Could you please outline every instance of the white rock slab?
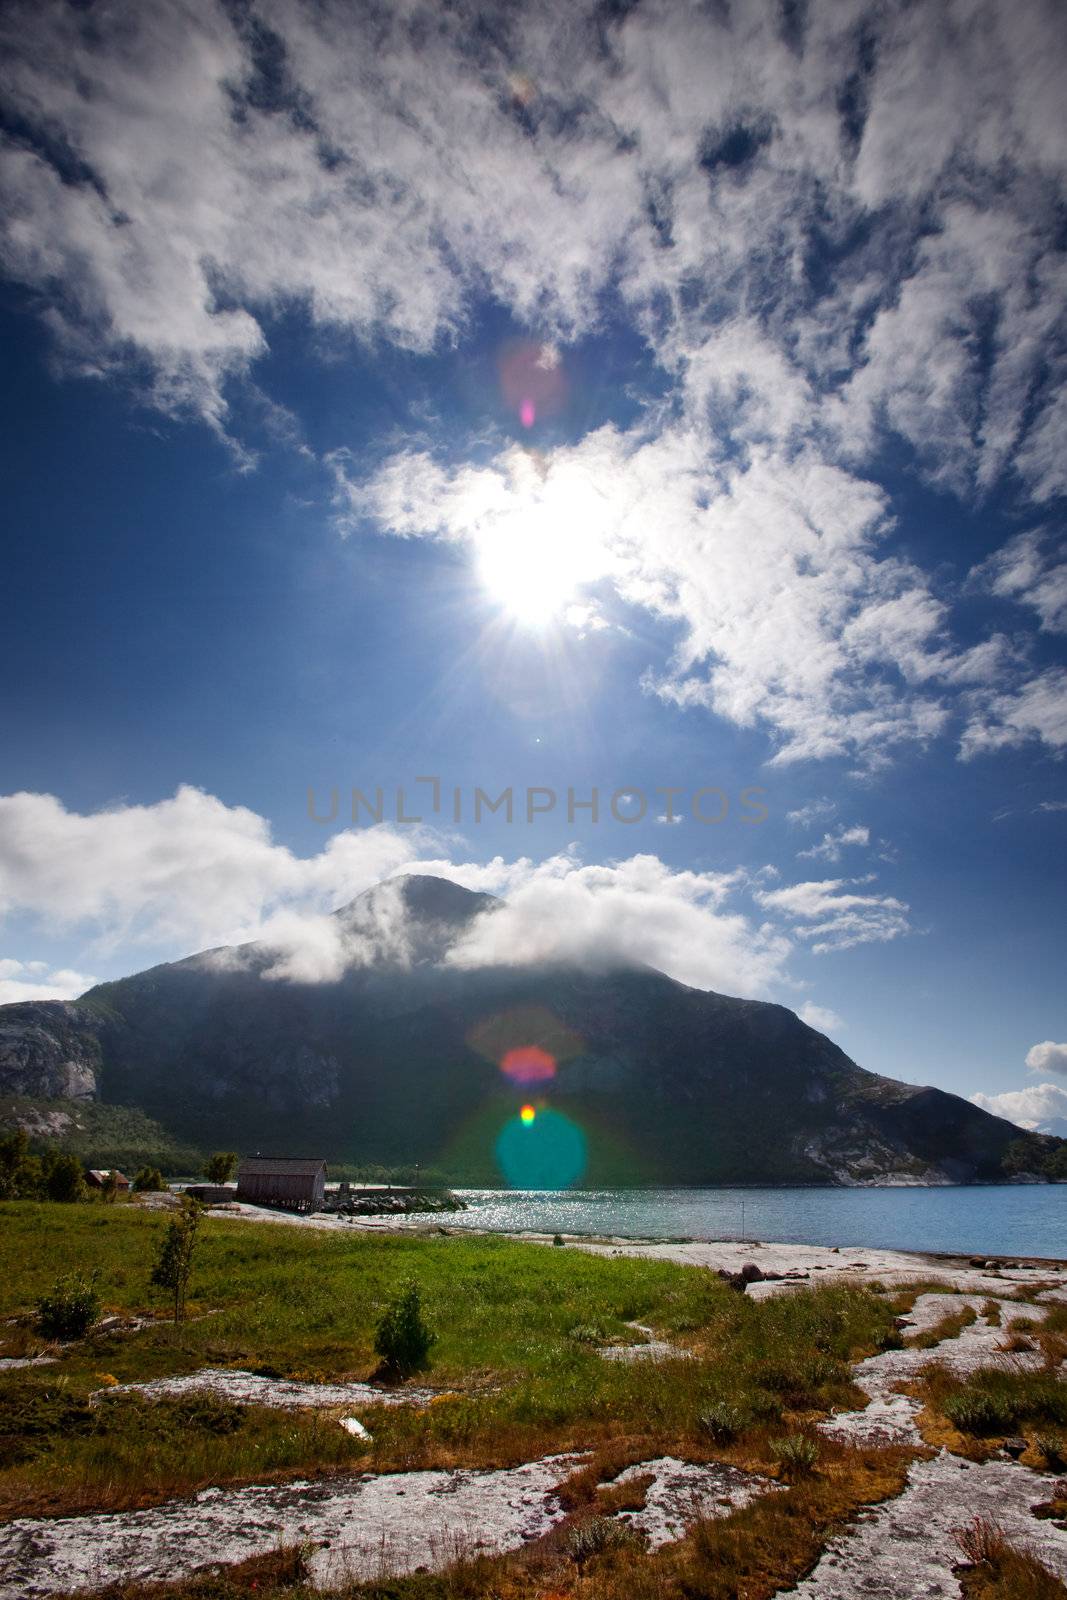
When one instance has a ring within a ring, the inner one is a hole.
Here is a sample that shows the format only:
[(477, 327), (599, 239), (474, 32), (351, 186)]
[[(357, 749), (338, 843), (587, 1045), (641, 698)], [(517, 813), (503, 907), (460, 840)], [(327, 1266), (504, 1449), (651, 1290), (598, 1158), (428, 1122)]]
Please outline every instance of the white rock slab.
[(691, 1359), (692, 1353), (657, 1337), (652, 1328), (635, 1322), (631, 1322), (626, 1325), (645, 1336), (642, 1342), (625, 1345), (603, 1346), (598, 1350), (603, 1359), (616, 1362), (655, 1361), (670, 1359)]
[[(838, 1413), (818, 1426), (820, 1431), (845, 1443), (882, 1446), (898, 1444), (917, 1445), (923, 1442), (915, 1421), (921, 1407), (916, 1400), (895, 1392), (898, 1384), (915, 1379), (923, 1369), (935, 1362), (962, 1376), (982, 1367), (999, 1366), (1009, 1370), (1038, 1369), (1044, 1364), (1039, 1351), (1010, 1353), (998, 1350), (1006, 1331), (981, 1317), (961, 1332), (930, 1347), (886, 1351), (861, 1361), (853, 1369), (853, 1381), (871, 1400), (865, 1409)], [(968, 1303), (978, 1310), (984, 1301), (977, 1298), (935, 1293), (919, 1296), (907, 1320), (916, 1332), (933, 1326), (950, 1311)], [(1046, 1314), (1043, 1308), (1019, 1307), (1013, 1302), (1000, 1302), (1002, 1319), (1024, 1310), (1038, 1320)]]
[(627, 1483), (652, 1472), (654, 1479), (647, 1492), (645, 1507), (639, 1511), (622, 1511), (618, 1517), (643, 1533), (652, 1549), (680, 1539), (697, 1518), (726, 1517), (766, 1493), (780, 1492), (781, 1486), (774, 1481), (723, 1463), (696, 1464), (665, 1456), (627, 1468), (604, 1488)]
[(57, 1519), (23, 1519), (0, 1526), (0, 1600), (32, 1600), (61, 1591), (90, 1588), (106, 1582), (181, 1579), (207, 1565), (238, 1562), (288, 1545), (308, 1542), (316, 1546), (310, 1562), (313, 1585), (321, 1587), (441, 1565), (461, 1553), (503, 1551), (544, 1535), (565, 1515), (554, 1490), (576, 1464), (575, 1457), (552, 1457), (500, 1472), (428, 1471), (204, 1491), (196, 1496), (148, 1510)]
[(847, 1532), (832, 1542), (808, 1578), (788, 1594), (808, 1600), (913, 1600), (927, 1596), (958, 1597), (962, 1592), (952, 1569), (964, 1560), (952, 1534), (980, 1515), (996, 1522), (1011, 1541), (1025, 1547), (1061, 1578), (1067, 1579), (1067, 1534), (1048, 1521), (1035, 1518), (1029, 1508), (1062, 1490), (1062, 1479), (1039, 1475), (1013, 1462), (968, 1463), (944, 1450), (937, 1458), (913, 1464), (906, 1489), (899, 1497), (872, 1508)]
[(282, 1409), (385, 1405), (424, 1405), (434, 1398), (435, 1391), (413, 1387), (382, 1388), (364, 1382), (329, 1383), (308, 1383), (266, 1377), (237, 1369), (204, 1369), (184, 1376), (111, 1386), (95, 1392), (94, 1397), (134, 1392), (155, 1398), (179, 1396), (193, 1392), (208, 1392), (236, 1404), (257, 1405)]

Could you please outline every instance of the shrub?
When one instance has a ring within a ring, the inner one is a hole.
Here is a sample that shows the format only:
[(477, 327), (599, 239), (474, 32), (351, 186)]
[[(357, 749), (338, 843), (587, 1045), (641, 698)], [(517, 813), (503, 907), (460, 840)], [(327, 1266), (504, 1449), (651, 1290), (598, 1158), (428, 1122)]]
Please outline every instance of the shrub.
[(819, 1456), (818, 1445), (814, 1440), (804, 1435), (792, 1435), (781, 1439), (771, 1441), (770, 1447), (772, 1458), (778, 1462), (781, 1476), (789, 1480), (810, 1476), (814, 1472)]
[(405, 1377), (426, 1367), (430, 1350), (436, 1342), (436, 1336), (423, 1320), (419, 1288), (413, 1280), (407, 1280), (399, 1293), (390, 1303), (377, 1325), (374, 1347), (386, 1372), (394, 1377)]
[(159, 1168), (151, 1166), (142, 1166), (136, 1174), (132, 1182), (132, 1189), (137, 1192), (164, 1192), (168, 1186)]
[(744, 1429), (748, 1420), (744, 1413), (737, 1407), (725, 1402), (715, 1402), (706, 1408), (699, 1414), (698, 1423), (702, 1432), (716, 1444), (723, 1445), (733, 1442)]
[(1034, 1442), (1044, 1459), (1046, 1467), (1053, 1472), (1059, 1473), (1067, 1471), (1067, 1439), (1060, 1435), (1041, 1434), (1036, 1436)]
[(981, 1390), (965, 1389), (945, 1399), (943, 1406), (944, 1414), (952, 1424), (962, 1432), (978, 1435), (987, 1435), (1009, 1430), (1015, 1423), (1015, 1410), (1006, 1396)]
[(101, 1303), (95, 1291), (96, 1273), (89, 1279), (75, 1272), (58, 1278), (50, 1293), (37, 1299), (37, 1326), (42, 1335), (48, 1339), (75, 1340), (83, 1338), (100, 1316)]
[(577, 1324), (569, 1330), (569, 1337), (577, 1342), (596, 1346), (601, 1344), (605, 1337), (603, 1330), (596, 1324)]
[(580, 1568), (593, 1558), (606, 1552), (634, 1545), (639, 1542), (639, 1533), (627, 1522), (604, 1516), (595, 1517), (572, 1528), (567, 1538), (566, 1547), (568, 1556)]

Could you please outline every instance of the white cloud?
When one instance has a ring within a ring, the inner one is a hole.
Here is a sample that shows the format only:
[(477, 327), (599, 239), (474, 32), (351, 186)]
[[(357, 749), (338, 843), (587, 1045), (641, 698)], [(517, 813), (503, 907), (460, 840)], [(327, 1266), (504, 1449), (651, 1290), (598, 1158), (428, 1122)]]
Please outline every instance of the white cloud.
[[(646, 679), (649, 690), (680, 705), (703, 705), (743, 727), (765, 723), (778, 735), (778, 762), (846, 754), (877, 763), (897, 741), (931, 738), (945, 726), (948, 710), (921, 685), (961, 665), (944, 641), (942, 610), (913, 604), (921, 580), (912, 567), (873, 553), (885, 507), (882, 492), (805, 452), (786, 456), (753, 448), (746, 466), (716, 461), (710, 431), (681, 422), (651, 433), (640, 427), (625, 435), (609, 425), (533, 464), (523, 450), (511, 446), (487, 466), (446, 469), (423, 451), (397, 454), (366, 482), (352, 481), (335, 462), (346, 517), (366, 517), (397, 537), (425, 537), (468, 544), (476, 563), (502, 545), (513, 562), (544, 560), (545, 541), (558, 541), (560, 560), (576, 585), (610, 581), (623, 599), (678, 625), (679, 641), (671, 667)], [(888, 626), (897, 606), (912, 607), (906, 632), (917, 688), (908, 694), (900, 691), (901, 629)]]
[(826, 796), (806, 803), (800, 807), (786, 812), (786, 820), (790, 824), (806, 828), (833, 815), (837, 809), (837, 803)]
[(779, 975), (789, 952), (789, 939), (771, 926), (754, 927), (745, 916), (726, 907), (727, 898), (743, 884), (743, 874), (673, 870), (655, 856), (641, 855), (610, 865), (585, 865), (572, 853), (535, 863), (525, 858), (508, 864), (498, 859), (485, 867), (436, 862), (421, 863), (412, 869), (438, 872), (470, 887), (508, 896), (502, 906), (478, 918), (467, 937), (449, 955), (455, 966), (522, 965), (531, 962), (574, 962), (595, 968), (633, 962), (648, 964), (693, 987), (749, 996), (765, 993)]
[[(82, 938), (89, 950), (121, 954), (135, 968), (137, 950), (154, 946), (157, 958), (175, 959), (203, 947), (258, 942), (274, 955), (263, 976), (317, 983), (384, 956), (395, 961), (441, 958), (414, 945), (396, 880), (408, 872), (425, 872), (504, 898), (501, 906), (479, 920), (448, 959), (460, 965), (572, 961), (592, 967), (640, 961), (692, 986), (745, 995), (765, 995), (781, 982), (796, 938), (819, 952), (897, 936), (909, 930), (905, 904), (842, 879), (768, 889), (776, 869), (707, 871), (675, 870), (651, 853), (607, 863), (584, 863), (576, 847), (539, 861), (526, 856), (479, 863), (426, 854), (438, 841), (429, 830), (378, 827), (334, 833), (318, 853), (303, 858), (273, 841), (264, 818), (185, 785), (171, 798), (152, 805), (123, 805), (87, 815), (69, 811), (52, 795), (0, 796), (0, 915), (19, 916)], [(0, 979), (28, 997), (79, 993), (94, 979), (13, 958), (0, 963)], [(741, 894), (752, 895), (765, 917), (758, 924), (737, 905)], [(372, 888), (345, 918), (330, 914)], [(207, 959), (245, 961), (240, 952)]]
[(319, 914), (351, 898), (413, 856), (423, 842), (415, 830), (392, 830), (385, 826), (333, 833), (319, 853), (303, 859), (272, 840), (268, 822), (247, 808), (226, 806), (220, 799), (184, 785), (171, 798), (150, 805), (120, 805), (87, 815), (69, 811), (54, 795), (25, 793), (0, 797), (0, 915), (23, 911), (58, 929), (79, 928), (99, 951), (150, 944), (184, 953), (191, 947), (254, 938), (272, 914), (285, 910)]
[(813, 1028), (828, 1035), (846, 1026), (840, 1016), (830, 1008), (821, 1006), (811, 1001), (806, 1001), (798, 1008), (798, 1014), (803, 1021)]
[(1053, 1083), (1042, 1083), (1017, 1091), (1010, 1091), (995, 1095), (976, 1093), (971, 1098), (974, 1103), (993, 1114), (1007, 1119), (1028, 1130), (1044, 1130), (1058, 1133), (1061, 1137), (1067, 1134), (1067, 1090)]
[[(897, 745), (941, 736), (963, 692), (974, 696), (965, 755), (1036, 739), (1061, 749), (1067, 736), (1053, 678), (1025, 678), (1016, 645), (995, 636), (963, 648), (954, 638), (945, 580), (892, 555), (889, 499), (865, 474), (890, 432), (905, 439), (932, 480), (967, 496), (1008, 475), (1039, 501), (1062, 488), (1067, 442), (1067, 261), (1057, 229), (1067, 162), (1062, 86), (1067, 40), (1054, 0), (868, 6), (813, 0), (792, 30), (773, 6), (701, 9), (652, 0), (614, 16), (560, 1), (502, 12), (489, 30), (473, 8), (410, 1), (371, 14), (338, 1), (261, 0), (255, 14), (211, 0), (83, 9), (55, 0), (12, 0), (0, 18), (0, 87), (22, 131), (0, 144), (1, 260), (35, 295), (64, 359), (85, 374), (127, 373), (166, 411), (192, 411), (221, 433), (230, 428), (229, 401), (266, 353), (271, 316), (295, 309), (328, 336), (425, 352), (462, 336), (475, 303), (491, 298), (542, 341), (541, 368), (567, 374), (568, 343), (619, 314), (643, 334), (668, 390), (628, 433), (602, 428), (536, 466), (513, 450), (486, 466), (452, 469), (406, 450), (367, 476), (339, 451), (331, 457), (342, 520), (370, 518), (399, 535), (467, 540), (484, 565), (557, 540), (575, 588), (600, 582), (676, 628), (676, 652), (644, 681), (666, 699), (772, 732), (779, 762), (838, 756), (877, 766)], [(1046, 630), (1062, 615), (1062, 570), (1015, 542), (990, 580), (1032, 608)], [(604, 626), (595, 597), (570, 594), (570, 621), (588, 633)]]
[(1031, 1047), (1027, 1053), (1025, 1063), (1029, 1071), (1036, 1073), (1052, 1073), (1067, 1076), (1067, 1043), (1056, 1043), (1052, 1041), (1044, 1041)]
[(75, 998), (94, 985), (97, 980), (90, 975), (67, 969), (50, 969), (48, 963), (41, 961), (22, 961), (11, 958), (0, 958), (0, 1005), (19, 1002), (58, 999), (67, 1000)]
[(986, 586), (995, 594), (1030, 607), (1037, 613), (1042, 630), (1050, 632), (1067, 632), (1067, 560), (1058, 560), (1052, 539), (1043, 531), (1032, 531), (1016, 536), (986, 561), (971, 571), (971, 579)]
[(1040, 740), (1058, 754), (1067, 746), (1067, 671), (1060, 667), (1051, 667), (1009, 692), (982, 696), (962, 736), (960, 748), (961, 759), (967, 760), (979, 755)]
[(850, 886), (857, 880), (832, 879), (799, 883), (777, 889), (757, 891), (755, 897), (761, 906), (804, 925), (796, 927), (796, 937), (810, 941), (813, 953), (820, 954), (868, 943), (890, 941), (911, 931), (907, 904), (885, 894), (856, 894)]
[[(740, 400), (749, 437), (807, 431), (817, 409), (854, 442), (890, 425), (926, 454), (935, 477), (988, 482), (1011, 453), (1046, 494), (1062, 434), (1063, 261), (1056, 249), (1054, 194), (1064, 175), (1063, 32), (1053, 0), (1029, 0), (1007, 12), (993, 0), (948, 0), (939, 8), (889, 4), (877, 12), (816, 0), (791, 38), (770, 6), (733, 14), (651, 3), (607, 21), (591, 8), (557, 3), (500, 16), (490, 32), (473, 9), (411, 3), (368, 17), (340, 1), (261, 0), (254, 20), (210, 0), (118, 7), (88, 19), (74, 6), (28, 0), (4, 8), (5, 98), (37, 137), (6, 146), (7, 266), (50, 299), (52, 328), (89, 371), (123, 359), (149, 363), (160, 404), (198, 406), (216, 425), (225, 416), (225, 382), (264, 352), (263, 321), (276, 305), (298, 302), (317, 325), (424, 350), (461, 327), (472, 292), (487, 290), (521, 320), (550, 332), (545, 347), (565, 361), (565, 339), (596, 324), (606, 291), (616, 286), (663, 354), (697, 351), (711, 316), (762, 306), (761, 346), (733, 355), (728, 336), (711, 364), (692, 356), (686, 383)], [(836, 250), (833, 278), (816, 296), (804, 264), (817, 236)]]
[(866, 847), (870, 841), (870, 829), (863, 825), (855, 825), (846, 828), (842, 823), (834, 830), (826, 832), (820, 842), (805, 850), (798, 852), (798, 859), (806, 858), (823, 860), (833, 863), (840, 861), (843, 851), (850, 847)]

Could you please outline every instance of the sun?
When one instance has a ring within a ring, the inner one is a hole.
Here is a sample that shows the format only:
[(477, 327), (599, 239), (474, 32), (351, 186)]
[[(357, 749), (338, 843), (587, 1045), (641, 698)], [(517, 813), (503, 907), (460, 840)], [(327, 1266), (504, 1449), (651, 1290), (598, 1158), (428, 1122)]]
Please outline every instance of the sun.
[(540, 537), (526, 528), (509, 534), (500, 533), (480, 545), (477, 562), (480, 580), (488, 593), (513, 620), (529, 627), (543, 626), (559, 615), (573, 598), (582, 579), (577, 565), (559, 539), (549, 534)]

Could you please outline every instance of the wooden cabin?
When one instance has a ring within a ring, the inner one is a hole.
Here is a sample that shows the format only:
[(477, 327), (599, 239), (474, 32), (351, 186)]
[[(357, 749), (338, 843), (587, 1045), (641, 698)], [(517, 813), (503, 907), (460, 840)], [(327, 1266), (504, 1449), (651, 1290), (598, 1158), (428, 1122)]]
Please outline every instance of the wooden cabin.
[(89, 1169), (86, 1174), (86, 1182), (90, 1188), (94, 1188), (102, 1190), (107, 1186), (109, 1179), (113, 1176), (117, 1192), (127, 1192), (130, 1188), (130, 1181), (117, 1169)]
[(236, 1198), (253, 1204), (274, 1205), (297, 1210), (313, 1210), (322, 1205), (325, 1193), (326, 1163), (324, 1159), (255, 1156), (243, 1158), (238, 1168)]

